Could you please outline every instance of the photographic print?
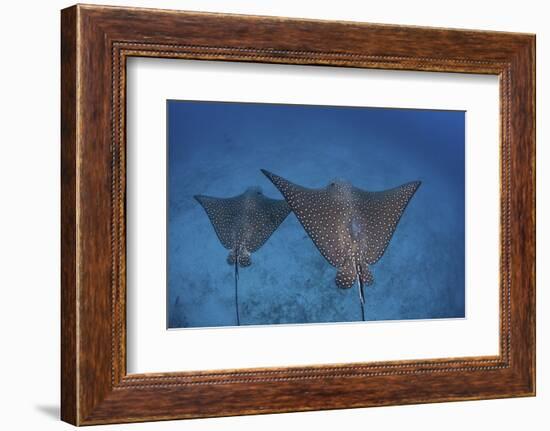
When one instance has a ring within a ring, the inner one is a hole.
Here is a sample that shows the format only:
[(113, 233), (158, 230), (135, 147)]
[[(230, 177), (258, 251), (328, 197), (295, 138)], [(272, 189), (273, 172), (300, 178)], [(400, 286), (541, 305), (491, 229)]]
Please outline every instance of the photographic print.
[(465, 111), (169, 100), (167, 104), (168, 200), (168, 251), (167, 303), (168, 329), (283, 324), (302, 324), (454, 318), (465, 318)]

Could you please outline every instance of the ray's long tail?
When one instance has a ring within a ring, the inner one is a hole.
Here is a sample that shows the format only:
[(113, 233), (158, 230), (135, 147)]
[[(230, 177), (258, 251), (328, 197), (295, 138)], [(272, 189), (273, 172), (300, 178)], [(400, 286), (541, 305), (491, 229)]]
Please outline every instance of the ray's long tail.
[(234, 266), (235, 291), (235, 301), (236, 315), (237, 325), (240, 326), (239, 306), (238, 295), (238, 280), (239, 276), (238, 263), (238, 256), (236, 256)]
[(357, 277), (359, 296), (361, 308), (361, 313), (362, 321), (365, 321), (365, 307), (364, 288), (364, 284), (361, 277), (360, 268), (357, 268)]

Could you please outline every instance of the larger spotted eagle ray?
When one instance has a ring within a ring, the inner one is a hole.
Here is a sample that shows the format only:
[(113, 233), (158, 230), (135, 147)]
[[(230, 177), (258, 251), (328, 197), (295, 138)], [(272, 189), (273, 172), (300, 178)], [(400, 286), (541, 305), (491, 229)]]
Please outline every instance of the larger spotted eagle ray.
[(199, 202), (206, 212), (221, 244), (230, 251), (227, 259), (227, 263), (234, 266), (236, 321), (240, 326), (238, 291), (239, 266), (244, 267), (250, 266), (252, 262), (250, 254), (260, 249), (273, 233), (290, 213), (290, 209), (287, 203), (283, 200), (272, 199), (265, 196), (259, 187), (250, 187), (240, 195), (228, 198), (219, 198), (200, 195), (194, 195), (195, 199)]
[(364, 286), (373, 284), (374, 279), (369, 267), (377, 262), (385, 252), (401, 217), (407, 205), (421, 183), (417, 181), (407, 183), (392, 189), (376, 192), (362, 190), (345, 181), (334, 181), (322, 189), (310, 189), (295, 184), (281, 177), (262, 169), (263, 172), (279, 190), (320, 252), (331, 265), (338, 269), (336, 277), (336, 286), (344, 289), (351, 288), (357, 280), (362, 317), (364, 321)]

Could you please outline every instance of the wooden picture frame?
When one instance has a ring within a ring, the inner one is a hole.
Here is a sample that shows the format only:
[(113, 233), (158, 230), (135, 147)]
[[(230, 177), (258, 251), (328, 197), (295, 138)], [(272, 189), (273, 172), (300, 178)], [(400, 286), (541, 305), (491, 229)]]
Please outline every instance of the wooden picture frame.
[[(77, 5), (62, 11), (61, 40), (62, 237), (61, 416), (65, 422), (81, 425), (360, 407), (527, 396), (535, 395), (535, 36), (527, 34), (414, 27), (110, 7)], [(335, 66), (342, 67), (491, 74), (500, 76), (501, 217), (500, 226), (500, 355), (492, 357), (472, 357), (276, 368), (146, 374), (126, 374), (125, 159), (126, 155), (125, 120), (125, 60), (131, 56)]]

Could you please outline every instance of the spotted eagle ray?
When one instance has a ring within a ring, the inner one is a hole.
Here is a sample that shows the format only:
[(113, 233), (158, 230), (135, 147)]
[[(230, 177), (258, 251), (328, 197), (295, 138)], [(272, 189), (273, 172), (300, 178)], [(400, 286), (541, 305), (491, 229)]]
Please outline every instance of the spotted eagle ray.
[(290, 208), (285, 200), (278, 200), (269, 198), (264, 195), (259, 187), (250, 187), (240, 195), (228, 198), (218, 198), (195, 194), (194, 198), (199, 202), (206, 212), (221, 244), (230, 251), (227, 259), (227, 263), (234, 266), (235, 282), (235, 300), (237, 324), (240, 325), (238, 294), (238, 266), (245, 267), (252, 265), (251, 254), (261, 248), (264, 244), (289, 214)]
[(300, 186), (274, 174), (262, 169), (262, 171), (279, 190), (313, 242), (325, 259), (338, 270), (336, 277), (336, 285), (343, 289), (351, 288), (357, 280), (363, 322), (364, 320), (364, 285), (370, 285), (375, 281), (368, 265), (374, 265), (383, 255), (391, 239), (399, 221), (407, 205), (421, 183), (417, 181), (407, 183), (392, 189), (375, 192), (362, 190), (345, 181), (334, 181), (322, 189), (311, 189)]

